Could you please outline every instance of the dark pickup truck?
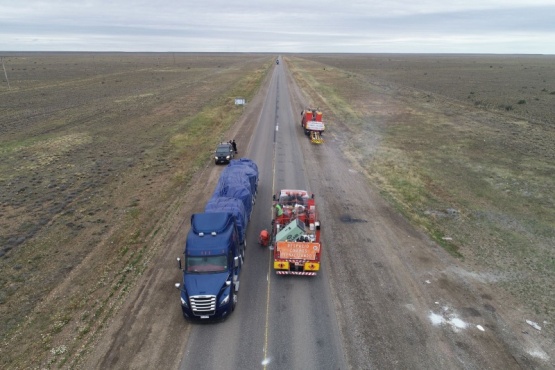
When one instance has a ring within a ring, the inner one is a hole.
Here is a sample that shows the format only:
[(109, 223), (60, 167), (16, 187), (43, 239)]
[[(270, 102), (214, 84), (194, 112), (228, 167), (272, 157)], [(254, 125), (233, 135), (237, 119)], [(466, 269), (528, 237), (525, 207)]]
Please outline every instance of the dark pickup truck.
[(216, 149), (215, 154), (215, 164), (223, 163), (224, 164), (228, 164), (234, 157), (235, 152), (234, 151), (231, 143), (220, 143)]

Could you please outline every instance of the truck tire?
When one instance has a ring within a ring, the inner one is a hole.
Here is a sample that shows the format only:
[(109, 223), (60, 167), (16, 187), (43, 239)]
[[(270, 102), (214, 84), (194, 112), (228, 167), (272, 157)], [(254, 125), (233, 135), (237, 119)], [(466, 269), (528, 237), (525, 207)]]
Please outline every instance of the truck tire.
[(238, 295), (235, 289), (233, 289), (232, 296), (232, 309), (231, 307), (232, 312), (234, 311), (238, 300)]

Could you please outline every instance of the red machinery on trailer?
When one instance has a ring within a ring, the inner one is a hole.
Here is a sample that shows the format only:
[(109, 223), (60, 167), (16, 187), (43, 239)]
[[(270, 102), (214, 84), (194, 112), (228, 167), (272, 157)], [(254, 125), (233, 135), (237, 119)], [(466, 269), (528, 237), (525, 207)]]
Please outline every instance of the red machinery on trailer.
[(300, 190), (284, 189), (274, 196), (274, 206), (275, 210), (272, 225), (271, 242), (273, 246), (274, 260), (273, 264), (277, 274), (286, 275), (303, 275), (314, 276), (320, 269), (320, 261), (322, 249), (320, 238), (321, 229), (316, 209), (316, 205), (313, 194), (309, 194), (306, 190)]
[(301, 121), (301, 125), (303, 128), (305, 134), (310, 137), (311, 142), (316, 144), (320, 144), (324, 142), (322, 135), (325, 129), (325, 126), (322, 120), (323, 113), (317, 109), (307, 108), (301, 112), (302, 119)]

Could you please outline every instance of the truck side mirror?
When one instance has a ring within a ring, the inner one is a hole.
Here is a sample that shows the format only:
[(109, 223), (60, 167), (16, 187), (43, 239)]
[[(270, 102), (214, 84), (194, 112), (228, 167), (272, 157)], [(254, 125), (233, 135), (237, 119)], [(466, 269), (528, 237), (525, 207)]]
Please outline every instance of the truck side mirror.
[(174, 283), (176, 284), (174, 285), (176, 289), (180, 290), (180, 285), (182, 284), (178, 283)]
[(276, 195), (274, 194), (272, 198), (274, 202), (275, 200), (276, 202)]
[(178, 268), (181, 270), (182, 269), (181, 260), (179, 257), (177, 258)]

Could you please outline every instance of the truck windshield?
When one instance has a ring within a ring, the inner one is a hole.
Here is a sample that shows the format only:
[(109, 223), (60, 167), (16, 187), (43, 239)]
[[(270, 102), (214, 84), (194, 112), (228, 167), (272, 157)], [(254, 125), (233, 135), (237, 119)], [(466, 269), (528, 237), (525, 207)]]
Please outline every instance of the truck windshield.
[(186, 259), (186, 272), (199, 273), (203, 273), (222, 272), (227, 270), (227, 257), (224, 255), (220, 255), (218, 256), (210, 256), (188, 257)]

